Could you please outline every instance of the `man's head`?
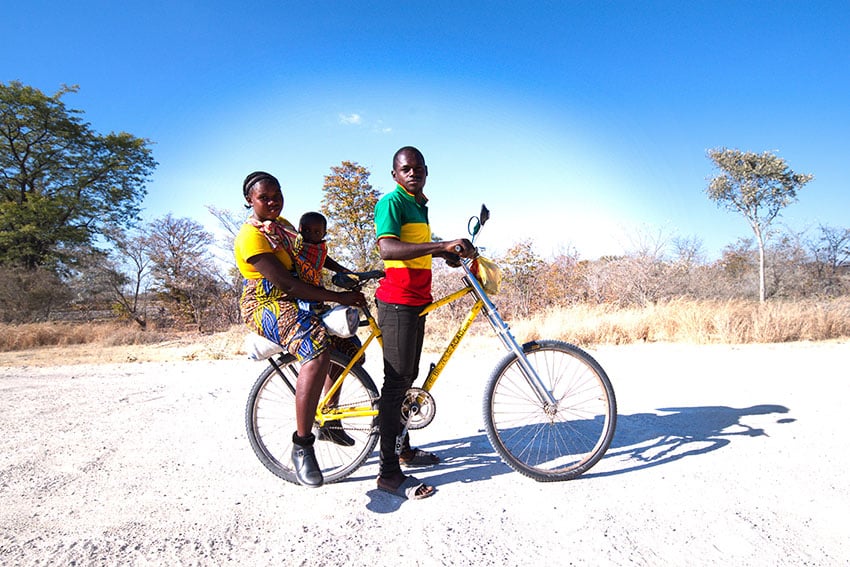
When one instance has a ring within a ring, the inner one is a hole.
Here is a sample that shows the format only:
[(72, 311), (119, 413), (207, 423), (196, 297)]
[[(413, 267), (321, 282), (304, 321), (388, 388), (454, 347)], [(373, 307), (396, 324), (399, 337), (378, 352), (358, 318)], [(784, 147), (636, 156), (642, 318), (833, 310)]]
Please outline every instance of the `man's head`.
[(317, 212), (308, 212), (301, 216), (299, 224), (299, 231), (304, 241), (313, 244), (320, 244), (324, 239), (326, 234), (327, 224), (326, 218), (321, 214)]
[(417, 195), (421, 194), (426, 182), (428, 171), (424, 156), (417, 148), (410, 146), (405, 146), (397, 151), (394, 156), (393, 163), (392, 176), (395, 181), (413, 195)]

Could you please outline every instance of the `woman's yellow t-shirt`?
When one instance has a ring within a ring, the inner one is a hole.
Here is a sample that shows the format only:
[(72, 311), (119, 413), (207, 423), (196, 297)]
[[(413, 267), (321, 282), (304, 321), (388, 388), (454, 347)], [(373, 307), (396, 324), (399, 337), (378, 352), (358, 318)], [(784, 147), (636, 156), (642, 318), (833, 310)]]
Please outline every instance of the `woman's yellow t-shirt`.
[[(242, 276), (246, 279), (260, 279), (264, 277), (246, 260), (260, 254), (267, 253), (273, 253), (276, 257), (287, 270), (293, 270), (292, 259), (287, 251), (283, 249), (273, 252), (271, 245), (266, 237), (254, 226), (248, 223), (244, 223), (236, 236), (234, 244), (234, 250), (237, 266)], [(277, 221), (281, 222), (291, 227), (291, 223), (282, 217), (278, 217)]]

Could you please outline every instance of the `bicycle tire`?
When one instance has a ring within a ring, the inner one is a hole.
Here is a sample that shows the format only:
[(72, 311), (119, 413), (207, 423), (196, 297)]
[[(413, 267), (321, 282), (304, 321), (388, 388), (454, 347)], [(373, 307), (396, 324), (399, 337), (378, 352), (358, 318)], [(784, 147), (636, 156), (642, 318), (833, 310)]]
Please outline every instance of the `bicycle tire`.
[(499, 363), (489, 378), (484, 399), (484, 418), (487, 436), (494, 448), (508, 465), (517, 472), (541, 482), (570, 480), (584, 473), (600, 460), (611, 444), (616, 426), (616, 401), (612, 385), (604, 370), (590, 355), (578, 347), (561, 341), (541, 340), (522, 345), (526, 357), (544, 384), (558, 402), (555, 408), (545, 408), (522, 373), (517, 355), (510, 353)]
[[(293, 483), (298, 483), (291, 461), (292, 435), (296, 429), (295, 408), (295, 386), (300, 364), (291, 354), (280, 355), (275, 363), (278, 368), (271, 364), (259, 375), (252, 388), (248, 398), (245, 415), (248, 439), (257, 457), (264, 466), (278, 477)], [(376, 415), (343, 419), (344, 432), (355, 441), (352, 446), (342, 446), (326, 440), (319, 440), (316, 426), (313, 431), (318, 436), (314, 445), (316, 457), (322, 471), (325, 483), (331, 483), (344, 479), (360, 466), (372, 452), (378, 440), (377, 421)], [(367, 406), (377, 411), (379, 395), (372, 379), (361, 366), (354, 366), (341, 387), (338, 406)], [(337, 367), (339, 374), (347, 363), (346, 356), (334, 351), (331, 355), (331, 365)]]

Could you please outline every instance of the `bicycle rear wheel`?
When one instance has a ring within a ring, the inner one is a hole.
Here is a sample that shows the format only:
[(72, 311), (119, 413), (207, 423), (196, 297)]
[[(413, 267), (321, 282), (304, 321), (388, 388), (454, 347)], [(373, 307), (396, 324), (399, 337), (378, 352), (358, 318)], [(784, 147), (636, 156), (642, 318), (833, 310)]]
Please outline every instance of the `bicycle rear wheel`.
[(576, 346), (559, 341), (541, 340), (522, 345), (526, 358), (556, 401), (555, 407), (547, 407), (538, 397), (521, 370), (518, 357), (514, 354), (507, 355), (491, 374), (484, 397), (484, 418), (487, 435), (492, 445), (510, 467), (524, 475), (542, 482), (568, 480), (583, 474), (600, 460), (611, 444), (616, 424), (616, 403), (613, 388), (604, 370), (591, 356)]
[[(295, 388), (300, 364), (291, 354), (282, 355), (261, 373), (250, 391), (245, 414), (247, 434), (253, 450), (263, 465), (280, 478), (298, 484), (291, 460), (292, 434), (296, 429), (295, 406)], [(329, 440), (320, 440), (317, 427), (313, 432), (318, 436), (314, 446), (317, 460), (321, 468), (326, 483), (338, 481), (348, 476), (362, 464), (375, 447), (378, 438), (376, 415), (357, 417), (347, 417), (341, 421), (343, 431), (354, 443), (349, 446), (339, 445)], [(377, 411), (378, 393), (373, 381), (362, 367), (356, 365), (342, 383), (336, 408), (355, 407), (371, 409)], [(338, 376), (348, 362), (341, 353), (331, 352), (331, 376)]]

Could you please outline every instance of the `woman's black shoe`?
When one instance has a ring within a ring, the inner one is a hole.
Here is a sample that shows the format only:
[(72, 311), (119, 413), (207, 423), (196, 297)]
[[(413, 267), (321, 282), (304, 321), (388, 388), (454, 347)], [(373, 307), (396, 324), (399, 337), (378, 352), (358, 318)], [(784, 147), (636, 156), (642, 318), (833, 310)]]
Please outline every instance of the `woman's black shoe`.
[(324, 426), (320, 427), (318, 431), (317, 439), (325, 441), (330, 441), (338, 445), (349, 447), (355, 445), (355, 440), (346, 433), (343, 428), (340, 420), (330, 420), (325, 422)]
[(323, 476), (315, 456), (313, 445), (303, 446), (295, 444), (292, 449), (292, 459), (297, 479), (300, 484), (309, 487), (320, 487), (323, 483)]

